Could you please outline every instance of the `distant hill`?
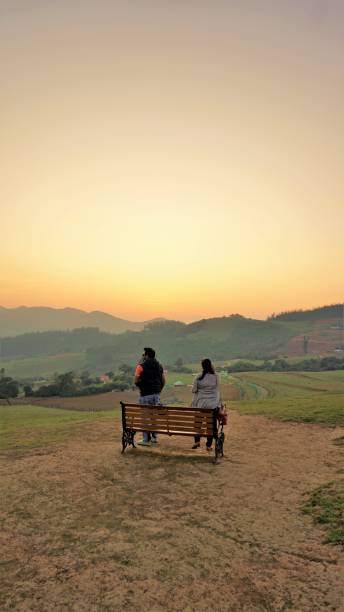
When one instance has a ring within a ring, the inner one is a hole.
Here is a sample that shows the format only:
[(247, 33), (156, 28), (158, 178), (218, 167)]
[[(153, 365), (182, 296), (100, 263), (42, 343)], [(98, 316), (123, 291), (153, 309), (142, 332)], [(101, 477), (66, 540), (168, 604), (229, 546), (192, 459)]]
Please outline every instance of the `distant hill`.
[(138, 331), (144, 328), (144, 322), (134, 322), (121, 319), (100, 311), (86, 312), (82, 310), (70, 308), (59, 309), (44, 307), (30, 307), (6, 308), (0, 306), (0, 337), (14, 336), (26, 333), (60, 330), (67, 330), (85, 327), (88, 328), (92, 327), (108, 333), (121, 333), (128, 330), (134, 330)]
[(113, 335), (106, 332), (102, 332), (97, 328), (78, 328), (73, 330), (57, 331), (36, 332), (2, 338), (0, 340), (0, 358), (7, 359), (14, 359), (60, 355), (70, 353), (78, 353), (85, 352), (87, 349), (105, 345), (112, 342)]
[(290, 356), (300, 355), (304, 353), (305, 338), (307, 342), (307, 350), (309, 354), (325, 355), (334, 351), (343, 349), (344, 340), (343, 321), (343, 304), (335, 304), (306, 310), (299, 310), (283, 312), (268, 319), (271, 321), (282, 322), (290, 326), (294, 326), (295, 334), (285, 347), (285, 353)]
[(96, 328), (83, 328), (71, 330), (27, 333), (13, 337), (1, 338), (1, 359), (17, 359), (85, 352), (86, 362), (93, 368), (111, 368), (124, 362), (135, 363), (144, 346), (154, 346), (164, 362), (172, 363), (181, 357), (185, 361), (197, 361), (207, 354), (217, 360), (235, 357), (256, 357), (277, 355), (295, 333), (284, 323), (247, 319), (238, 315), (226, 317), (207, 319), (188, 324), (176, 321), (157, 321), (148, 323), (142, 331), (129, 331), (119, 334), (109, 334)]
[[(63, 369), (63, 360), (65, 355), (66, 364), (70, 364), (72, 354), (76, 364), (94, 371), (103, 371), (115, 369), (122, 363), (135, 364), (144, 346), (154, 346), (159, 358), (165, 365), (172, 364), (178, 359), (182, 359), (184, 363), (199, 362), (205, 355), (216, 361), (238, 358), (254, 360), (277, 357), (311, 355), (327, 355), (344, 349), (342, 306), (338, 304), (310, 310), (281, 313), (263, 321), (236, 315), (205, 319), (187, 324), (182, 322), (157, 319), (149, 322), (133, 323), (99, 312), (88, 313), (75, 309), (25, 308), (10, 309), (0, 308), (0, 363), (2, 367), (15, 369), (14, 362), (18, 362), (22, 371), (27, 371), (25, 360), (38, 360), (35, 366), (35, 373), (39, 370), (38, 363), (58, 359), (59, 370)], [(27, 330), (38, 327), (42, 330), (18, 335), (18, 328)]]
[(278, 356), (295, 333), (294, 329), (281, 322), (249, 319), (236, 315), (226, 317), (207, 319), (188, 324), (177, 322), (169, 321), (147, 325), (142, 332), (127, 332), (113, 337), (110, 342), (105, 345), (91, 348), (86, 353), (86, 360), (90, 368), (101, 368), (111, 369), (122, 363), (134, 364), (144, 346), (153, 346), (156, 350), (159, 358), (166, 364), (171, 364), (180, 358), (185, 362), (194, 362), (208, 356), (214, 360), (222, 360), (240, 357), (251, 359)]
[(120, 362), (134, 363), (143, 346), (153, 346), (157, 350), (159, 358), (166, 364), (171, 364), (177, 359), (182, 358), (184, 362), (195, 362), (206, 356), (218, 361), (236, 358), (261, 359), (291, 355), (318, 354), (332, 353), (342, 345), (343, 339), (342, 321), (338, 315), (341, 311), (338, 305), (316, 309), (316, 315), (311, 310), (309, 319), (287, 319), (276, 317), (265, 321), (248, 318), (238, 315), (205, 319), (188, 324), (170, 321), (147, 325), (142, 332), (127, 332), (113, 337), (107, 345), (93, 347), (86, 352), (86, 360), (91, 367), (115, 367)]
[(275, 314), (267, 319), (270, 320), (292, 322), (313, 322), (331, 320), (336, 320), (341, 321), (343, 317), (343, 304), (340, 303), (306, 310), (298, 310), (282, 312), (276, 315)]

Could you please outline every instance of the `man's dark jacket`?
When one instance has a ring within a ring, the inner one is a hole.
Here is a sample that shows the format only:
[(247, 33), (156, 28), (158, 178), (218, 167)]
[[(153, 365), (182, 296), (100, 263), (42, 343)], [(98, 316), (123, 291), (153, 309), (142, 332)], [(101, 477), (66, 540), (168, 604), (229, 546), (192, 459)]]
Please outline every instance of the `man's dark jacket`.
[(161, 392), (163, 385), (162, 381), (163, 369), (160, 363), (154, 358), (148, 358), (141, 364), (143, 369), (137, 384), (140, 390), (140, 395), (143, 396), (158, 394)]

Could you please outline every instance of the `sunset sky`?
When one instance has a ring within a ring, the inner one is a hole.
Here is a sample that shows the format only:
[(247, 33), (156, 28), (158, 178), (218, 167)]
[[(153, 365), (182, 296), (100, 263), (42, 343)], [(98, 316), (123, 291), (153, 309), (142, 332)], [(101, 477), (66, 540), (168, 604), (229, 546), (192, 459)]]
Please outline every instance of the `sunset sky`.
[(234, 313), (261, 318), (284, 309), (319, 306), (344, 300), (344, 1), (336, 0), (0, 0), (1, 125), (0, 158), (1, 244), (1, 306), (37, 305), (103, 310), (127, 319), (141, 320), (158, 316), (187, 320)]

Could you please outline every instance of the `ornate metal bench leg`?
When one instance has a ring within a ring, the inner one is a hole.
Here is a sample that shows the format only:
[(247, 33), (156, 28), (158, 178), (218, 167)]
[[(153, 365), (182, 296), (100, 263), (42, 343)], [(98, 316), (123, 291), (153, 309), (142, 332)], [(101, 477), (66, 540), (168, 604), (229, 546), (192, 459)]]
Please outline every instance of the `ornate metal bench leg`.
[(123, 454), (128, 444), (127, 432), (125, 431), (123, 431), (122, 438), (122, 449), (121, 453)]
[(123, 431), (122, 440), (122, 454), (123, 454), (127, 446), (131, 445), (134, 448), (136, 448), (135, 444), (134, 439), (136, 432), (137, 431), (129, 430), (125, 430)]
[(136, 432), (137, 431), (130, 431), (129, 435), (129, 439), (128, 443), (134, 447), (132, 448), (136, 448), (134, 439)]

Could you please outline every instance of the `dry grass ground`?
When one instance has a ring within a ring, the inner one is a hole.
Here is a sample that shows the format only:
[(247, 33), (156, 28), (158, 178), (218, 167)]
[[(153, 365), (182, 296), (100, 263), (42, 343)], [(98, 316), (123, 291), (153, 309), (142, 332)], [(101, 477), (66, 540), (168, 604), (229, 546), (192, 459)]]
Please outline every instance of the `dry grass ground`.
[(120, 423), (109, 420), (77, 425), (71, 437), (47, 447), (29, 449), (26, 453), (4, 452), (2, 456), (1, 538), (2, 542), (0, 610), (41, 611), (55, 610), (94, 611), (146, 610), (225, 611), (307, 611), (344, 609), (344, 554), (341, 548), (324, 544), (324, 534), (301, 509), (307, 494), (324, 483), (343, 475), (343, 448), (333, 443), (344, 431), (312, 425), (286, 423), (232, 413), (225, 446), (226, 457), (214, 466), (205, 451), (190, 451), (191, 439), (161, 437), (158, 448), (130, 449), (120, 456)]

